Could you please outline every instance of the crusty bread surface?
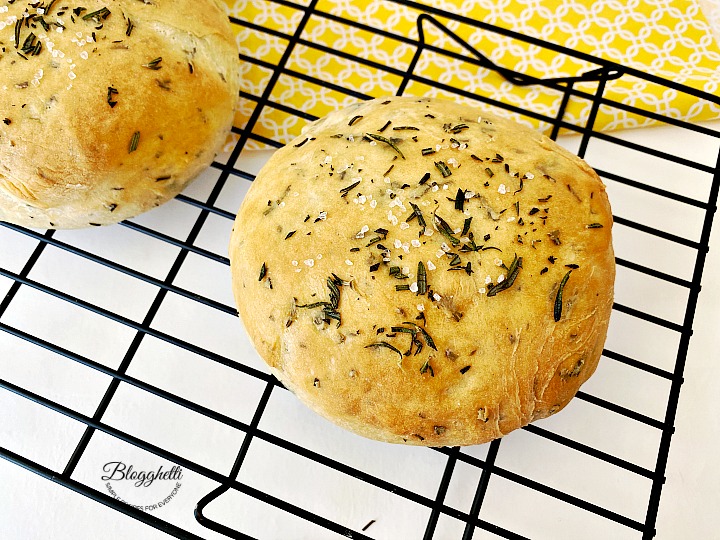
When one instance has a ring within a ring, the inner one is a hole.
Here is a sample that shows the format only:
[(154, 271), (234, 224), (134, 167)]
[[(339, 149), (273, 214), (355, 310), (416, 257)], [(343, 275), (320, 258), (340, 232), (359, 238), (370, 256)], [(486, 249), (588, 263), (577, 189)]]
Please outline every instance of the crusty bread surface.
[(252, 342), (275, 376), (303, 402), (330, 421), (366, 437), (389, 442), (431, 446), (469, 445), (487, 442), (563, 409), (595, 370), (602, 352), (612, 306), (615, 269), (611, 239), (612, 217), (603, 182), (587, 164), (540, 133), (472, 107), (440, 99), (393, 97), (368, 101), (334, 113), (310, 125), (301, 136), (276, 152), (257, 176), (239, 210), (230, 245), (233, 288), (241, 319)]
[(239, 79), (237, 46), (222, 4), (216, 0), (99, 0), (38, 2), (0, 0), (0, 101), (0, 221), (41, 228), (74, 228), (114, 223), (153, 208), (173, 197), (211, 163), (227, 137), (238, 99)]

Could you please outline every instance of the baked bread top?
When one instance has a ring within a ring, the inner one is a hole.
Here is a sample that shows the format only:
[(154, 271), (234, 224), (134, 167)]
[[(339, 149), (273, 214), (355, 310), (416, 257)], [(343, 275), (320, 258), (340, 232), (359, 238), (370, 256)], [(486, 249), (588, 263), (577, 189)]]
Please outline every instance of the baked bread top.
[(113, 223), (155, 207), (172, 197), (212, 161), (231, 127), (239, 89), (239, 62), (234, 37), (222, 4), (215, 0), (100, 0), (35, 2), (3, 0), (0, 5), (0, 220), (40, 228), (70, 228)]
[(612, 216), (603, 183), (588, 165), (538, 132), (471, 107), (444, 100), (396, 97), (369, 101), (332, 114), (308, 126), (303, 135), (275, 153), (256, 178), (239, 210), (230, 247), (234, 291), (240, 315), (252, 341), (275, 375), (306, 404), (333, 422), (364, 436), (390, 442), (436, 446), (484, 443), (563, 408), (595, 369), (604, 345), (613, 298), (614, 259), (611, 241)]

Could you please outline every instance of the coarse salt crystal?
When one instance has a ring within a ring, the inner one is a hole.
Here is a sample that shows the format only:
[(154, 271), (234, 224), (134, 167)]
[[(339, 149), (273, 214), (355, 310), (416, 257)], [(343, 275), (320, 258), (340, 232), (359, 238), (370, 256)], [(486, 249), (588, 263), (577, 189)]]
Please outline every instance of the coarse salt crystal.
[(486, 289), (484, 288), (480, 288), (478, 292), (481, 294), (485, 294), (486, 293)]
[(436, 301), (438, 301), (442, 299), (442, 298), (439, 294), (435, 293), (433, 293), (433, 299)]
[(500, 184), (498, 188), (498, 192), (501, 194), (505, 194), (507, 193), (507, 189), (505, 185), (506, 184)]
[(497, 258), (494, 259), (494, 264), (497, 266), (501, 266), (503, 265), (503, 261), (501, 259)]
[(526, 179), (533, 179), (535, 178), (534, 174), (530, 173), (527, 173), (524, 175)]
[(376, 208), (377, 204), (377, 200), (371, 200), (370, 203), (370, 207), (372, 208)]
[(83, 51), (80, 53), (80, 57), (85, 60), (87, 60), (89, 56), (88, 52), (87, 51)]
[(512, 222), (515, 221), (515, 217), (511, 216), (509, 217), (508, 217), (506, 221), (508, 222)]
[(401, 240), (397, 239), (395, 239), (394, 243), (394, 247), (398, 249), (402, 247), (402, 243)]
[(504, 281), (505, 277), (504, 274), (500, 274), (497, 279), (497, 282), (498, 284)]
[(440, 258), (444, 256), (445, 254), (445, 252), (441, 249), (436, 252), (436, 258)]
[(484, 281), (485, 281), (485, 284), (489, 284), (492, 283), (492, 279), (490, 275), (487, 275)]
[(411, 245), (416, 248), (421, 246), (421, 242), (418, 240), (417, 239), (413, 239), (411, 242)]
[(357, 200), (361, 204), (365, 204), (367, 200), (367, 197), (364, 195), (360, 195)]
[(369, 227), (366, 225), (364, 225), (361, 229), (355, 236), (355, 238), (360, 239), (364, 238), (365, 234), (365, 233), (369, 231)]
[(291, 264), (294, 266), (297, 266), (299, 264), (297, 260), (293, 260), (292, 262), (291, 260)]
[(417, 282), (413, 282), (410, 286), (410, 291), (413, 292), (418, 292), (418, 286)]
[(401, 230), (405, 230), (410, 228), (410, 225), (406, 222), (401, 222), (400, 224), (400, 228)]
[(451, 251), (451, 249), (449, 245), (445, 242), (444, 241), (441, 245), (441, 249), (445, 252), (447, 252)]
[(324, 164), (331, 164), (332, 162), (332, 156), (329, 155), (324, 158)]
[(424, 235), (429, 237), (433, 235), (433, 233), (434, 233), (432, 229), (425, 229)]
[(432, 261), (428, 260), (427, 263), (427, 268), (430, 270), (435, 270), (436, 268), (436, 266)]
[(352, 266), (353, 264), (354, 263), (350, 260), (348, 259), (347, 258), (345, 262), (348, 266)]
[(423, 312), (425, 308), (424, 305), (425, 304), (419, 304), (415, 307), (417, 307), (418, 311)]
[(309, 267), (313, 267), (315, 262), (314, 259), (307, 259), (303, 261), (305, 265), (306, 265)]

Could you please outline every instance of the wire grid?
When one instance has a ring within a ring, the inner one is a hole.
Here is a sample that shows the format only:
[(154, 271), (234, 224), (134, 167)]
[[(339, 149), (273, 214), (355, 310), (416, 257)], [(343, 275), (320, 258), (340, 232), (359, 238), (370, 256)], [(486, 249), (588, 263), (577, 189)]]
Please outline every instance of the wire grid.
[[(210, 515), (213, 504), (233, 493), (314, 525), (318, 531), (351, 538), (373, 538), (372, 520), (364, 527), (352, 526), (313, 510), (314, 506), (257, 488), (244, 480), (248, 473), (248, 455), (254, 445), (277, 448), (381, 492), (389, 493), (425, 510), (425, 521), (417, 538), (449, 538), (440, 525), (449, 518), (456, 523), (457, 538), (524, 538), (535, 534), (517, 530), (494, 514), (497, 505), (492, 498), (493, 483), (510, 484), (562, 504), (555, 519), (564, 520), (572, 513), (610, 523), (625, 534), (614, 537), (649, 538), (653, 536), (688, 347), (720, 181), (720, 162), (704, 163), (592, 129), (599, 106), (617, 108), (717, 142), (720, 133), (605, 99), (604, 86), (609, 79), (621, 76), (650, 80), (656, 85), (718, 103), (718, 98), (559, 47), (410, 2), (398, 2), (417, 10), (419, 28), (430, 24), (446, 33), (463, 51), (441, 50), (421, 40), (389, 34), (390, 38), (415, 46), (416, 53), (406, 70), (399, 70), (306, 40), (303, 30), (311, 19), (321, 17), (367, 32), (380, 31), (318, 10), (316, 0), (303, 5), (274, 0), (279, 5), (297, 10), (301, 16), (293, 34), (285, 34), (233, 18), (234, 26), (266, 32), (288, 42), (277, 66), (262, 59), (241, 55), (242, 62), (271, 70), (262, 94), (241, 93), (243, 99), (256, 105), (243, 128), (233, 128), (238, 140), (228, 157), (213, 164), (205, 197), (184, 193), (173, 203), (191, 211), (183, 235), (167, 232), (161, 224), (132, 219), (120, 225), (134, 236), (148, 238), (171, 250), (172, 261), (164, 275), (142, 270), (139, 259), (125, 265), (92, 250), (78, 247), (57, 231), (39, 232), (3, 223), (6, 233), (30, 243), (25, 262), (13, 270), (0, 266), (0, 276), (12, 282), (0, 304), (0, 328), (6, 335), (107, 376), (108, 383), (92, 412), (82, 412), (14, 382), (0, 379), (2, 390), (76, 421), (83, 429), (63, 467), (50, 467), (34, 456), (23, 455), (3, 445), (0, 455), (11, 462), (178, 538), (202, 538), (185, 527), (125, 504), (74, 476), (90, 445), (101, 434), (147, 451), (210, 481), (211, 488), (196, 502), (195, 519), (209, 530), (233, 538), (251, 538), (249, 524), (230, 524)], [(693, 264), (680, 273), (618, 256), (619, 277), (630, 271), (651, 288), (674, 286), (681, 291), (681, 313), (678, 317), (660, 315), (616, 301), (613, 315), (649, 330), (647, 341), (637, 337), (642, 348), (658, 333), (671, 336), (671, 363), (661, 366), (631, 352), (604, 349), (601, 365), (611, 363), (665, 386), (665, 397), (652, 415), (581, 389), (575, 401), (620, 418), (640, 434), (651, 432), (653, 446), (651, 463), (638, 464), (635, 460), (534, 423), (523, 430), (529, 444), (550, 444), (582, 455), (605, 471), (643, 483), (638, 495), (645, 515), (632, 518), (613, 506), (600, 504), (581, 494), (559, 488), (502, 464), (504, 439), (492, 442), (479, 452), (456, 448), (424, 449), (438, 468), (435, 493), (422, 493), (353, 465), (353, 461), (325, 453), (262, 427), (263, 416), (277, 393), (286, 394), (281, 385), (258, 365), (195, 343), (179, 330), (159, 329), (155, 322), (171, 297), (203, 306), (227, 319), (237, 316), (233, 306), (182, 282), (183, 268), (198, 260), (228, 276), (229, 261), (220, 249), (207, 248), (208, 231), (229, 230), (235, 214), (218, 203), (224, 191), (238, 182), (252, 181), (254, 173), (235, 166), (250, 141), (280, 148), (282, 142), (255, 133), (262, 116), (271, 110), (311, 121), (314, 114), (277, 101), (274, 90), (280, 76), (300, 79), (360, 100), (371, 97), (352, 88), (338, 87), (288, 66), (295, 48), (300, 46), (351, 59), (366, 68), (399, 76), (398, 95), (411, 83), (421, 83), (467, 99), (534, 118), (550, 125), (555, 139), (563, 129), (580, 135), (576, 153), (591, 160), (593, 144), (605, 144), (641, 159), (647, 157), (708, 179), (702, 198), (678, 185), (647, 183), (611, 163), (605, 168), (591, 162), (603, 179), (623, 190), (651, 195), (671, 209), (691, 209), (700, 220), (694, 237), (677, 233), (675, 229), (634, 218), (637, 207), (624, 214), (616, 211), (614, 223), (631, 237), (681, 249)], [(231, 469), (224, 472), (123, 429), (114, 427), (107, 414), (119, 392), (129, 387), (221, 424), (243, 435)], [(242, 421), (217, 407), (209, 407), (131, 374), (139, 350), (150, 338), (256, 380), (258, 386), (252, 412)], [(115, 368), (89, 355), (79, 354), (52, 333), (38, 334), (12, 324), (7, 315), (29, 289), (38, 297), (53, 297), (125, 329), (130, 335)], [(489, 67), (517, 85), (542, 85), (562, 93), (563, 99), (554, 117), (516, 108), (487, 96), (474, 95), (416, 75), (413, 71), (422, 52), (430, 50), (478, 67)], [(149, 286), (155, 294), (144, 312), (131, 315), (76, 297), (72, 292), (32, 277), (50, 250), (59, 250), (72, 260), (82, 259)], [(435, 17), (514, 38), (595, 64), (589, 75), (576, 79), (542, 81), (489, 63), (485, 57), (444, 27)], [(449, 501), (460, 471), (469, 471), (474, 485), (464, 510)], [(564, 119), (565, 105), (574, 98), (592, 103), (586, 125), (572, 125)], [(593, 92), (578, 83), (595, 81)]]

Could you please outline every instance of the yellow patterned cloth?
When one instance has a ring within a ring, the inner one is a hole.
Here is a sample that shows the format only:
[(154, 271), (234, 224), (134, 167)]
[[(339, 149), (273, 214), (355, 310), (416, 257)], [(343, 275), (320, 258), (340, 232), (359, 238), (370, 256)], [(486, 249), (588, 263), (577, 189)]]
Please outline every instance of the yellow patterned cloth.
[[(293, 44), (283, 72), (271, 90), (270, 101), (280, 107), (265, 107), (254, 133), (285, 143), (297, 135), (306, 122), (292, 111), (298, 110), (317, 117), (359, 99), (342, 91), (346, 89), (374, 97), (397, 93), (417, 49), (418, 18), (426, 5), (441, 24), (498, 65), (536, 77), (571, 77), (596, 69), (598, 65), (502, 35), (478, 29), (469, 20), (481, 21), (613, 62), (716, 95), (720, 88), (720, 51), (707, 19), (695, 1), (677, 0), (440, 0), (397, 3), (385, 0), (318, 0), (297, 44)], [(411, 73), (422, 80), (410, 80), (403, 92), (407, 95), (453, 95), (449, 88), (459, 88), (476, 95), (485, 96), (518, 108), (508, 115), (547, 131), (552, 124), (520, 113), (528, 110), (554, 119), (562, 103), (563, 91), (537, 85), (519, 86), (507, 81), (495, 72), (446, 54), (424, 49)], [(291, 0), (279, 4), (271, 0), (226, 0), (230, 16), (256, 27), (235, 26), (241, 54), (259, 61), (243, 61), (243, 91), (258, 98), (266, 90), (273, 66), (279, 63), (299, 25), (310, 0)], [(720, 118), (720, 105), (635, 77), (627, 75), (607, 82), (604, 98), (667, 117), (693, 121)], [(601, 106), (593, 128), (608, 130), (636, 127), (653, 123), (649, 118), (606, 104)], [(426, 44), (470, 58), (469, 51), (456, 43), (443, 29), (427, 21), (422, 27)], [(573, 125), (584, 126), (592, 109), (590, 99), (571, 98), (563, 119)], [(258, 101), (244, 98), (237, 123), (242, 128)], [(593, 95), (597, 81), (575, 83), (575, 88)], [(436, 9), (460, 16), (458, 20), (443, 16)], [(374, 31), (348, 24), (348, 20), (362, 24)], [(351, 55), (344, 58), (334, 50)]]

